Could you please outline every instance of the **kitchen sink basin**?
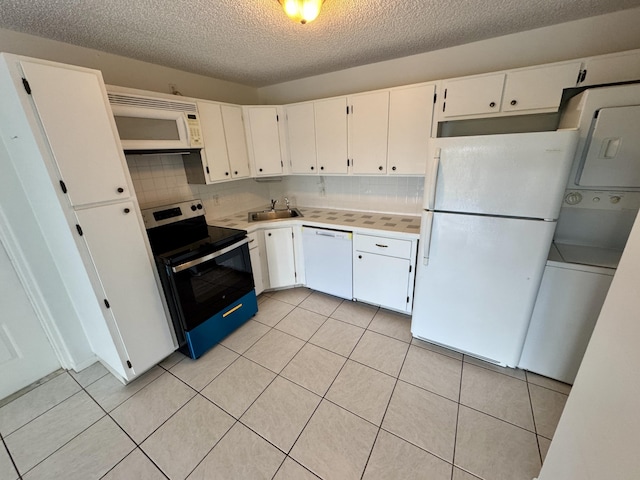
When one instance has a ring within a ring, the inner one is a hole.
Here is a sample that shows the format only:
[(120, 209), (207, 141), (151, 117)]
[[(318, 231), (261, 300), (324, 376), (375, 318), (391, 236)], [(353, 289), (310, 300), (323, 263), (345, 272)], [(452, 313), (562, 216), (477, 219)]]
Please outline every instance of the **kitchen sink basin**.
[(248, 217), (248, 222), (254, 222), (271, 220), (291, 218), (301, 217), (303, 216), (298, 209), (294, 208), (289, 209), (279, 210), (268, 210), (256, 212), (249, 212)]

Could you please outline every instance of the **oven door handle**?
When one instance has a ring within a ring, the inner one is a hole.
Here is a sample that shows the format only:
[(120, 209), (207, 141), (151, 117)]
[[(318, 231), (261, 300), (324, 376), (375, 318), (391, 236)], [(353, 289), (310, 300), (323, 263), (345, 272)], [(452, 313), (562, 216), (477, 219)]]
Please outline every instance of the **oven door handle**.
[(199, 258), (188, 262), (183, 263), (172, 268), (173, 273), (177, 273), (189, 268), (199, 265), (210, 260), (225, 254), (249, 242), (249, 238), (244, 238), (244, 239), (220, 250)]

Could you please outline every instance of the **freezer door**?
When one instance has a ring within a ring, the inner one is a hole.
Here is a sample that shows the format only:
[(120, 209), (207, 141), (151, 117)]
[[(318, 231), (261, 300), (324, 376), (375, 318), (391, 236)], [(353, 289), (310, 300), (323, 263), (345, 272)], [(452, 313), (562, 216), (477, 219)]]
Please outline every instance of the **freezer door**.
[(421, 242), (421, 258), (428, 257), (428, 262), (418, 262), (411, 330), (415, 336), (508, 366), (514, 366), (518, 363), (555, 228), (555, 222), (536, 221), (519, 219), (442, 213), (435, 213), (432, 218), (430, 238)]
[(598, 111), (598, 115), (593, 124), (579, 177), (578, 184), (583, 186), (598, 187), (640, 187), (640, 136), (637, 129), (640, 124), (640, 106), (634, 106), (603, 108)]
[(558, 217), (561, 202), (579, 135), (575, 129), (562, 131), (446, 138), (436, 139), (432, 144), (425, 182), (425, 209), (434, 210), (532, 218), (554, 219)]

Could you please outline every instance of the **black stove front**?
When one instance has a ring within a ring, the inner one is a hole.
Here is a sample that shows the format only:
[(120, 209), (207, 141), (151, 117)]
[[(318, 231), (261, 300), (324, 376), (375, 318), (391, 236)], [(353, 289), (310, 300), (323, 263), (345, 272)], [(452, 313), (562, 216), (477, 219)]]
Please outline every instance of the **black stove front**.
[(179, 343), (182, 350), (193, 358), (197, 358), (256, 313), (257, 309), (246, 231), (207, 225), (201, 203), (194, 201), (142, 211), (148, 234)]

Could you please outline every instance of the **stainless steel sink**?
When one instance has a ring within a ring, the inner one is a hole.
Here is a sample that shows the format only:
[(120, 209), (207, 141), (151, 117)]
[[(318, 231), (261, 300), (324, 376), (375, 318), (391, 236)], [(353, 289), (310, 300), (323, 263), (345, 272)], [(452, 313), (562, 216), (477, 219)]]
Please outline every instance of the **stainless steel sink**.
[(256, 212), (249, 212), (248, 217), (248, 222), (254, 222), (271, 220), (291, 218), (301, 217), (303, 216), (299, 210), (295, 208), (279, 210), (267, 210)]

